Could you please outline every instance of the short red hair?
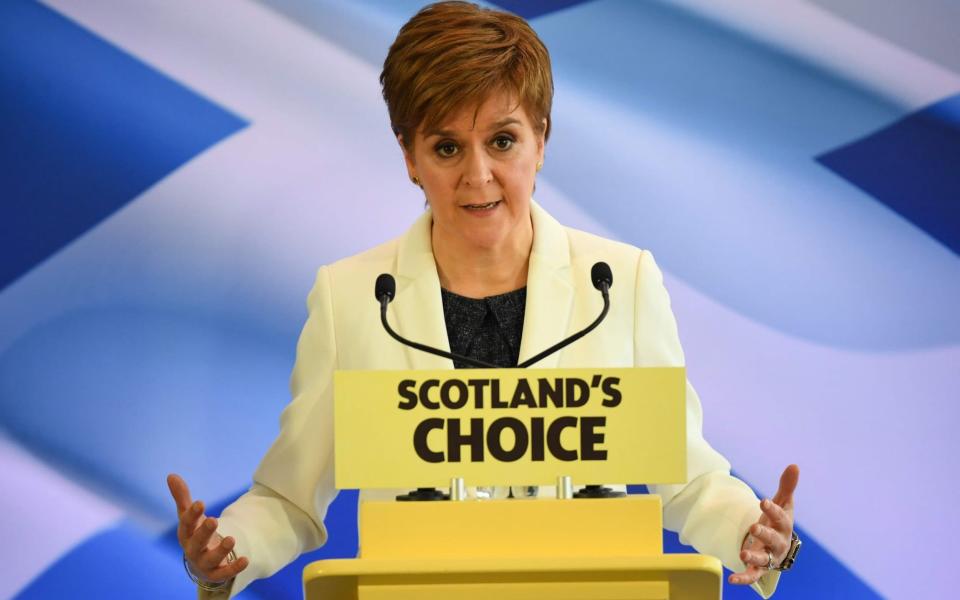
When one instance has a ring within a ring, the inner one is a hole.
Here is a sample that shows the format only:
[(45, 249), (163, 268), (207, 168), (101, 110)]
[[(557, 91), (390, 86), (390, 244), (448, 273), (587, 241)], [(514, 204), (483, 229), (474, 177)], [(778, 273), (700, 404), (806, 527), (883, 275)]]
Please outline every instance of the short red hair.
[(436, 128), (452, 113), (465, 107), (478, 106), (493, 92), (505, 89), (524, 108), (537, 132), (549, 137), (553, 84), (549, 54), (544, 44), (525, 20), (511, 13), (483, 8), (467, 2), (452, 1), (432, 4), (422, 9), (401, 28), (386, 57), (380, 79), (394, 134), (401, 135), (407, 149), (411, 149), (415, 133), (421, 126), (426, 129)]

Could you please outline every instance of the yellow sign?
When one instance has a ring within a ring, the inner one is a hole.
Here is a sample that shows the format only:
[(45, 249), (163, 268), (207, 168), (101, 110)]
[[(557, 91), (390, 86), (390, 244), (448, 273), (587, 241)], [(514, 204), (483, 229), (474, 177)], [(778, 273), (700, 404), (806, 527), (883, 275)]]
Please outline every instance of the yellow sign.
[(685, 376), (684, 368), (607, 368), (603, 369), (485, 369), (421, 371), (337, 371), (334, 377), (336, 481), (337, 488), (379, 488), (448, 487), (452, 477), (462, 477), (467, 485), (554, 485), (558, 476), (569, 475), (576, 484), (647, 483), (683, 483), (686, 479)]

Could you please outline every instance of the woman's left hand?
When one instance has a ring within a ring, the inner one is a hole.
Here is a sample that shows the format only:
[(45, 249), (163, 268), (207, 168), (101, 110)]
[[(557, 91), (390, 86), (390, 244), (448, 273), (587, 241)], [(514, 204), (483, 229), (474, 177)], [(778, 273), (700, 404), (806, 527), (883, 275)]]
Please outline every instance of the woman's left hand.
[(747, 567), (743, 572), (731, 574), (728, 581), (733, 584), (747, 585), (757, 582), (766, 572), (772, 555), (773, 565), (780, 565), (789, 551), (793, 529), (793, 515), (794, 509), (793, 494), (799, 479), (799, 468), (795, 465), (789, 465), (781, 475), (778, 491), (772, 499), (765, 499), (760, 502), (763, 513), (758, 522), (751, 526), (742, 546), (740, 557)]

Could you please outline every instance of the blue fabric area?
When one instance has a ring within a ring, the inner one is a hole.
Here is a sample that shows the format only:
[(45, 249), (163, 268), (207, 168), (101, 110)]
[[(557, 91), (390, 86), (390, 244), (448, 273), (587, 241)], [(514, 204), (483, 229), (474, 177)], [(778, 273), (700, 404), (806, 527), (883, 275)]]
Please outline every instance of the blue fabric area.
[(0, 211), (0, 290), (139, 195), (151, 185), (216, 142), (246, 126), (246, 122), (116, 48), (43, 5), (27, 0), (0, 2), (0, 124), (0, 188), (3, 200)]
[[(270, 331), (251, 319), (237, 319), (228, 309), (218, 313), (181, 311), (175, 307), (149, 308), (113, 306), (71, 311), (36, 325), (0, 353), (0, 421), (12, 437), (49, 463), (106, 492), (113, 501), (162, 520), (170, 515), (170, 497), (162, 476), (169, 471), (184, 473), (190, 481), (203, 482), (205, 488), (224, 496), (245, 480), (276, 437), (275, 422), (289, 399), (288, 381), (295, 343), (295, 333)], [(244, 442), (231, 449), (230, 460), (224, 462), (221, 437), (209, 435), (209, 423), (222, 421), (229, 414), (229, 430)], [(69, 274), (80, 281), (98, 264), (92, 261)]]
[(864, 138), (821, 155), (816, 159), (822, 164), (889, 207), (960, 255), (960, 93), (914, 113)]
[(505, 9), (526, 19), (530, 19), (547, 14), (590, 1), (591, 0), (494, 0), (492, 3)]
[(128, 598), (190, 598), (193, 588), (184, 571), (180, 555), (160, 547), (144, 533), (129, 523), (122, 524), (91, 537), (62, 557), (27, 586), (16, 596), (17, 600), (47, 600), (57, 598), (81, 598), (86, 600)]
[[(796, 530), (803, 543), (796, 565), (789, 572), (782, 575), (775, 596), (776, 600), (841, 599), (878, 599), (883, 598), (854, 574), (841, 562), (832, 555), (808, 533), (798, 526)], [(726, 579), (732, 572), (724, 568), (724, 578), (723, 598), (727, 600), (757, 600), (758, 596), (750, 587), (730, 584)], [(664, 529), (663, 534), (664, 553), (696, 553), (695, 549), (680, 542), (678, 534)], [(643, 485), (630, 485), (627, 493), (636, 494), (648, 493), (647, 487)]]
[[(960, 321), (950, 307), (960, 301), (960, 263), (938, 243), (811, 159), (904, 117), (904, 111), (884, 97), (793, 55), (666, 2), (593, 2), (538, 19), (533, 23), (552, 54), (557, 91), (544, 178), (612, 237), (653, 251), (662, 270), (754, 323), (821, 346), (874, 353), (942, 347), (960, 341)], [(894, 268), (881, 257), (893, 251), (906, 268)], [(683, 324), (683, 301), (675, 307)]]

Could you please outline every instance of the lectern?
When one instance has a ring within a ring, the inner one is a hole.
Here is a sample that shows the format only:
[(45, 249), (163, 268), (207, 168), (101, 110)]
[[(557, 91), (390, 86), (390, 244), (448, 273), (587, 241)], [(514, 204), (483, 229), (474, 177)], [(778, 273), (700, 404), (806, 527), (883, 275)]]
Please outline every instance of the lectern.
[[(662, 554), (662, 514), (659, 496), (640, 496), (609, 498), (458, 499), (447, 501), (400, 502), (362, 501), (359, 510), (360, 555), (355, 559), (322, 560), (309, 564), (302, 573), (306, 600), (481, 600), (716, 600), (722, 596), (722, 568), (719, 559), (697, 554)], [(595, 432), (604, 452), (614, 453), (596, 467), (599, 472), (621, 465), (634, 475), (656, 473), (651, 482), (676, 477), (676, 463), (685, 471), (683, 452), (683, 371), (667, 376), (681, 385), (652, 385), (666, 370), (622, 369), (614, 373), (626, 391), (623, 402), (631, 402), (635, 427), (623, 425)], [(356, 386), (337, 376), (337, 432), (370, 423), (370, 411), (358, 408), (357, 397), (389, 398), (389, 389), (401, 389), (416, 377), (410, 373), (356, 375)], [(398, 462), (391, 471), (369, 481), (388, 481), (399, 472), (429, 485), (439, 475), (465, 471), (482, 480), (491, 465), (448, 464), (437, 461), (424, 465), (424, 473)], [(518, 458), (505, 465), (493, 465), (513, 481), (537, 482), (537, 473), (544, 465), (531, 465)], [(636, 470), (637, 460), (627, 460), (617, 452), (634, 456), (664, 451), (674, 459), (669, 476), (658, 470), (662, 464)], [(337, 443), (337, 483), (348, 462), (349, 442)], [(519, 447), (521, 434), (506, 435), (502, 439), (486, 441), (513, 450)], [(575, 452), (577, 435), (557, 436), (556, 445), (565, 451)], [(550, 410), (528, 410), (527, 420), (515, 412), (518, 422), (549, 418)], [(642, 421), (655, 414), (658, 438), (650, 440), (651, 424)], [(369, 462), (353, 469), (369, 474), (370, 456), (360, 452), (359, 460)], [(590, 380), (595, 374), (566, 371), (559, 375)], [(584, 468), (582, 461), (572, 464), (554, 461), (552, 468)], [(444, 447), (439, 438), (427, 438), (420, 443), (438, 449)], [(388, 463), (404, 450), (399, 446), (386, 449)], [(341, 409), (340, 391), (350, 396), (351, 407)], [(456, 377), (453, 373), (426, 373), (420, 377)], [(370, 388), (372, 379), (383, 379), (383, 390)], [(628, 439), (645, 430), (650, 435), (642, 440)], [(523, 377), (539, 378), (544, 372), (527, 371)], [(517, 380), (516, 370), (502, 379)], [(430, 409), (431, 419), (441, 409)], [(417, 429), (413, 420), (406, 427)]]
[(459, 502), (365, 502), (360, 507), (360, 557), (350, 560), (325, 560), (313, 562), (304, 569), (304, 589), (307, 600), (446, 600), (452, 598), (463, 600), (693, 600), (720, 599), (722, 584), (722, 566), (717, 558), (694, 554), (662, 554), (661, 502), (654, 495), (608, 499), (471, 500)]

